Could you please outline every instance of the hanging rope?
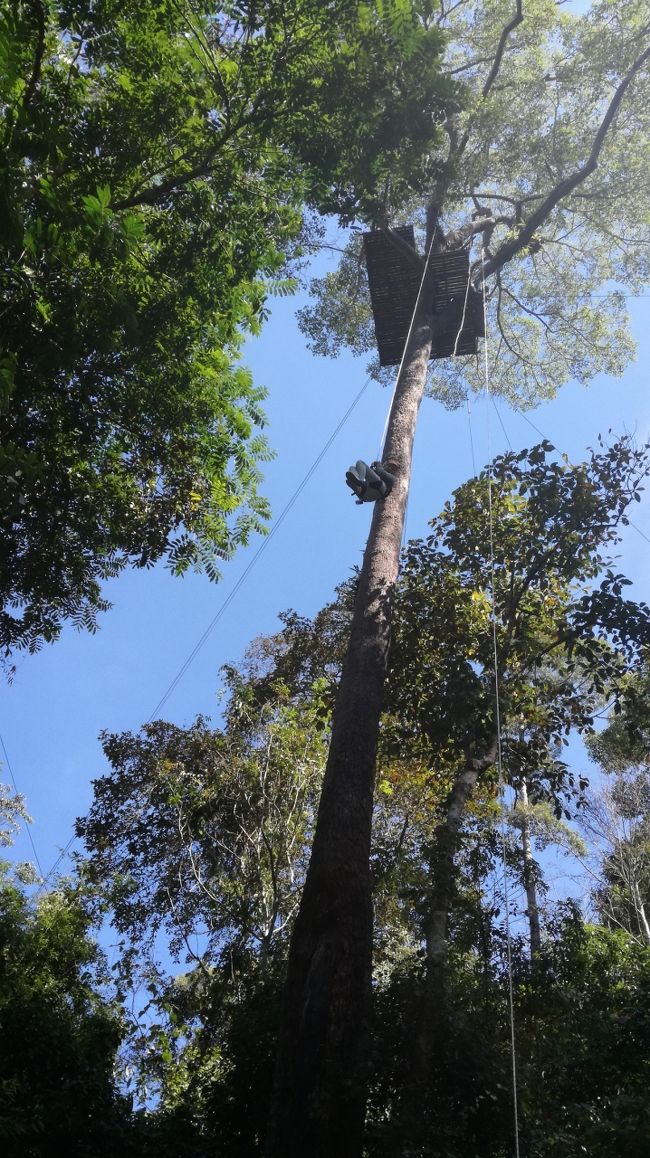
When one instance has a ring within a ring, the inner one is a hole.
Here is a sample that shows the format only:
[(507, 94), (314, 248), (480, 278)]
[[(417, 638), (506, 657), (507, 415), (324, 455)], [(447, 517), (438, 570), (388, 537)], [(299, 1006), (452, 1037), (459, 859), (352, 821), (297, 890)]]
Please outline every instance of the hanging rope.
[(369, 376), (334, 429), (275, 522), (268, 536), (264, 539), (232, 590), (210, 622), (147, 720), (149, 724), (167, 701), (187, 671), (189, 667), (232, 602), (284, 521), (332, 444), (359, 402), (371, 380)]
[(511, 938), (509, 914), (509, 895), (506, 850), (506, 829), (504, 801), (505, 791), (505, 781), (502, 762), (502, 745), (498, 663), (497, 628), (495, 591), (494, 526), (490, 437), (489, 404), (491, 399), (489, 369), (487, 314), (484, 269), (484, 251), (481, 245), (482, 291), (484, 326), (484, 366), (485, 392), (488, 403), (487, 413), (488, 459), (490, 465), (488, 469), (488, 501), (492, 635), (493, 667), (497, 740), (497, 765), (500, 797), (502, 801), (501, 822), (502, 863), (504, 886), (504, 897), (507, 955), (511, 1061), (515, 1154), (516, 1158), (520, 1157), (517, 1068)]
[(458, 345), (461, 335), (463, 329), (465, 324), (467, 307), (471, 282), (471, 265), (468, 269), (468, 277), (465, 291), (465, 295), (460, 325), (454, 343), (453, 356), (457, 356)]
[[(378, 460), (382, 462), (386, 436), (394, 399), (407, 350), (409, 341), (415, 320), (435, 240), (435, 233), (434, 231), (425, 259), (423, 272), (402, 353), (388, 407), (378, 450)], [(456, 356), (461, 335), (465, 325), (471, 282), (471, 266), (468, 270), (468, 274), (461, 318), (455, 339), (452, 356)], [(470, 419), (470, 439), (471, 437), (471, 417)], [(469, 401), (467, 400), (468, 410), (469, 414)]]
[(466, 403), (468, 426), (470, 446), (472, 467), (472, 476), (475, 478), (477, 474), (476, 467), (474, 444), (473, 436), (471, 407), (469, 395), (466, 398)]
[[(458, 343), (465, 323), (467, 306), (471, 282), (471, 265), (468, 270), (468, 277), (465, 291), (465, 295), (462, 315), (460, 325), (456, 337), (454, 345), (453, 356), (457, 354)], [(470, 399), (468, 394), (466, 397), (466, 404), (471, 455), (473, 477), (476, 477), (476, 468), (472, 424)], [(485, 301), (484, 303), (484, 324), (485, 322)]]

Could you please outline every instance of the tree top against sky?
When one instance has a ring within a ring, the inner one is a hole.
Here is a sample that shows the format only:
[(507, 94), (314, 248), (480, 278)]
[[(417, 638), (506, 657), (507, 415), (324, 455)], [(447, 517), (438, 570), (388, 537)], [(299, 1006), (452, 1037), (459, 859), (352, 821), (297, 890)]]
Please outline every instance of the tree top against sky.
[[(599, 372), (619, 376), (633, 354), (624, 295), (639, 292), (649, 279), (650, 232), (646, 200), (650, 179), (648, 142), (650, 138), (650, 29), (646, 5), (638, 0), (601, 0), (585, 11), (571, 11), (551, 0), (462, 0), (456, 4), (421, 5), (422, 16), (446, 34), (446, 75), (464, 84), (463, 108), (446, 118), (444, 144), (435, 154), (440, 178), (430, 181), (427, 200), (386, 198), (385, 211), (367, 223), (376, 227), (414, 220), (423, 232), (427, 213), (435, 206), (446, 247), (470, 246), (474, 281), (479, 286), (485, 274), (491, 386), (523, 408), (550, 396), (569, 378), (588, 383)], [(333, 355), (342, 341), (358, 352), (375, 348), (358, 235), (353, 235), (337, 272), (313, 284), (316, 306), (302, 312), (303, 327), (316, 352)], [(469, 390), (483, 389), (483, 369), (466, 358), (436, 362), (429, 392), (455, 406)]]

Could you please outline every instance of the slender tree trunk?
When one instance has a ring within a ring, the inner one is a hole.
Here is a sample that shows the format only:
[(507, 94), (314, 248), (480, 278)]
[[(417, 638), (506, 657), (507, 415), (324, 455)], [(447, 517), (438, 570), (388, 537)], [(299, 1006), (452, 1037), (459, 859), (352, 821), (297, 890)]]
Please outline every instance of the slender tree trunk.
[(433, 324), (430, 311), (421, 303), (408, 345), (390, 416), (383, 459), (397, 462), (396, 482), (389, 496), (375, 505), (354, 608), (350, 638), (334, 712), (331, 741), (309, 868), (291, 943), (269, 1134), (266, 1149), (267, 1158), (360, 1158), (364, 1125), (373, 920), (369, 860), (377, 742), (389, 643), (391, 594), (398, 572), (417, 416), (425, 387)]
[(477, 758), (469, 757), (458, 774), (445, 803), (443, 820), (436, 826), (429, 852), (429, 876), (431, 884), (425, 928), (426, 968), (423, 986), (419, 996), (416, 1019), (411, 1029), (408, 1060), (399, 1113), (399, 1131), (404, 1153), (422, 1153), (428, 1133), (428, 1109), (431, 1103), (431, 1079), (435, 1051), (438, 1064), (444, 1068), (447, 1043), (445, 985), (445, 968), (448, 944), (448, 923), (455, 890), (455, 858), (458, 848), (460, 827), (468, 803), (474, 790), (480, 772), (494, 762), (496, 755), (496, 740), (487, 754)]
[(426, 957), (429, 968), (437, 968), (445, 963), (447, 951), (448, 921), (452, 903), (455, 878), (454, 860), (458, 847), (458, 837), (465, 810), (474, 790), (479, 774), (494, 763), (497, 753), (497, 742), (496, 737), (491, 744), (489, 750), (479, 757), (469, 757), (457, 777), (447, 798), (444, 819), (435, 829), (429, 859), (429, 871), (433, 886), (430, 900), (428, 920), (425, 927)]
[(428, 918), (425, 927), (426, 957), (429, 973), (442, 967), (445, 963), (447, 952), (448, 922), (452, 901), (455, 878), (454, 860), (458, 845), (458, 836), (465, 809), (475, 787), (479, 773), (485, 765), (479, 759), (467, 762), (459, 774), (448, 796), (445, 808), (445, 818), (435, 829), (429, 860), (429, 873), (432, 884)]
[(646, 915), (645, 908), (637, 881), (635, 879), (632, 884), (632, 890), (633, 900), (639, 922), (640, 929), (645, 939), (646, 944), (650, 946), (650, 924)]
[(446, 802), (444, 819), (436, 827), (429, 855), (429, 873), (432, 887), (430, 896), (428, 917), (425, 925), (426, 975), (425, 995), (418, 1040), (419, 1066), (424, 1077), (428, 1073), (435, 1043), (436, 1028), (443, 999), (444, 983), (444, 966), (447, 958), (449, 917), (453, 902), (456, 875), (455, 858), (458, 848), (460, 827), (468, 803), (473, 793), (480, 773), (492, 764), (496, 757), (496, 739), (484, 755), (468, 759), (455, 780)]
[(527, 912), (529, 924), (531, 962), (538, 957), (541, 950), (541, 936), (539, 910), (537, 894), (537, 880), (536, 867), (532, 852), (530, 834), (530, 825), (527, 811), (528, 803), (527, 785), (523, 778), (520, 789), (520, 797), (522, 806), (521, 821), (523, 868), (523, 880), (527, 901)]

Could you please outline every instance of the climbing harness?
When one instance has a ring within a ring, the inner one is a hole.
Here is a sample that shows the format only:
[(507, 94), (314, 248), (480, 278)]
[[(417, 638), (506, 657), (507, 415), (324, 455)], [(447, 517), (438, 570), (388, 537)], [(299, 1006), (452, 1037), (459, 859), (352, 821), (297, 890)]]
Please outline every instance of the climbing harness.
[(358, 505), (368, 502), (374, 502), (387, 496), (393, 487), (395, 476), (388, 470), (386, 466), (396, 466), (392, 462), (385, 464), (375, 460), (369, 467), (363, 460), (357, 460), (356, 464), (350, 467), (346, 473), (346, 482), (356, 497), (356, 501)]

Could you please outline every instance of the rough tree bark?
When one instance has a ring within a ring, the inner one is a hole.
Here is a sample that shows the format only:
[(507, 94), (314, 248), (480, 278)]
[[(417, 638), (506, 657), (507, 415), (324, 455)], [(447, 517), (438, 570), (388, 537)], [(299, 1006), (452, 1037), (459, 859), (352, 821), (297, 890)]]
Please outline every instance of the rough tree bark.
[(523, 880), (527, 901), (527, 913), (529, 924), (531, 962), (538, 957), (541, 950), (541, 933), (536, 878), (536, 867), (532, 852), (530, 834), (530, 823), (527, 810), (528, 806), (528, 797), (526, 781), (522, 779), (520, 790), (520, 798), (522, 806), (521, 821), (523, 868)]
[(267, 1158), (360, 1158), (365, 1108), (366, 1051), (370, 993), (373, 919), (369, 860), (377, 743), (389, 644), (391, 596), (398, 573), (417, 415), (424, 392), (434, 321), (424, 292), (399, 376), (389, 419), (383, 459), (397, 462), (396, 482), (388, 498), (375, 505), (355, 602), (349, 643), (334, 711), (331, 740), (310, 863), (291, 944), (276, 1071), (276, 1084), (266, 1151)]

